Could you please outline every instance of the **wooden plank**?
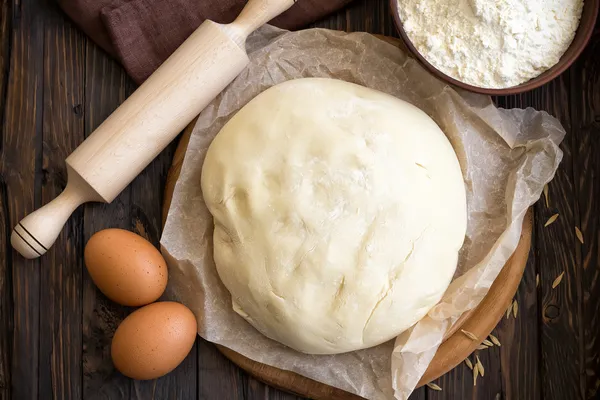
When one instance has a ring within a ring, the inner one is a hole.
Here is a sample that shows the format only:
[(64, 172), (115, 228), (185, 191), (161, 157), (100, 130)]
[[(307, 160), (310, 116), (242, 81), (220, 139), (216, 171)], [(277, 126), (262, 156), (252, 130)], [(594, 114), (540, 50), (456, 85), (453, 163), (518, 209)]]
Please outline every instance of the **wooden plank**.
[(220, 353), (214, 345), (202, 339), (197, 340), (198, 368), (198, 387), (197, 400), (211, 400), (215, 399), (224, 400), (240, 400), (244, 399), (245, 388), (246, 380), (242, 371)]
[[(466, 366), (460, 365), (434, 382), (433, 383), (439, 386), (442, 390), (438, 391), (430, 388), (426, 388), (426, 394), (419, 397), (420, 399), (435, 400), (458, 399), (462, 399), (475, 398), (474, 393), (472, 373)], [(413, 400), (412, 396), (409, 400)]]
[[(536, 285), (537, 268), (535, 251), (531, 250), (524, 276), (515, 299), (518, 306), (518, 313), (516, 319), (511, 311), (509, 318), (504, 318), (494, 333), (501, 343), (499, 364), (501, 373), (503, 393), (506, 399), (541, 399), (539, 355), (539, 318), (538, 289)], [(535, 244), (535, 235), (533, 240)]]
[[(478, 356), (484, 369), (484, 376), (478, 376), (478, 385), (472, 387), (474, 394), (473, 398), (483, 400), (497, 399), (501, 398), (503, 391), (503, 384), (500, 358), (501, 360), (500, 348), (494, 346), (486, 350), (477, 351), (471, 357), (474, 362)], [(466, 365), (462, 365), (465, 376), (464, 375), (465, 384), (473, 384), (472, 373)]]
[[(565, 153), (563, 162), (549, 188), (551, 202), (549, 210), (538, 204), (537, 213), (536, 230), (541, 297), (540, 312), (542, 317), (541, 336), (541, 384), (542, 398), (572, 399), (581, 398), (580, 371), (582, 367), (581, 358), (581, 328), (582, 320), (579, 263), (574, 228), (576, 224), (577, 207), (574, 187), (573, 164), (575, 143), (571, 134), (571, 122), (572, 106), (568, 101), (568, 89), (572, 76), (570, 72), (544, 89), (549, 92), (553, 90), (553, 101), (551, 113), (559, 118), (569, 133), (561, 147)], [(544, 227), (545, 222), (556, 213), (560, 215), (557, 221), (548, 227)], [(557, 288), (553, 289), (553, 282), (564, 272), (564, 280)]]
[[(10, 219), (8, 207), (8, 197), (7, 186), (0, 168), (0, 332), (6, 333), (0, 336), (0, 400), (11, 399), (11, 357), (13, 322), (12, 291), (12, 274), (10, 238)], [(11, 7), (9, 0), (3, 0), (0, 4), (0, 71), (1, 75), (0, 82), (0, 105), (1, 121), (4, 121), (6, 92), (9, 75), (9, 68), (11, 33)], [(4, 141), (4, 128), (0, 132), (0, 158), (2, 158)]]
[(366, 0), (353, 3), (347, 11), (347, 25), (344, 30), (351, 32), (367, 32), (375, 34), (398, 37), (391, 15), (391, 10), (388, 1), (372, 1)]
[(150, 381), (132, 381), (131, 398), (142, 400), (154, 399), (158, 400), (167, 399), (195, 399), (197, 395), (197, 350), (195, 344), (191, 351), (190, 355), (173, 371), (167, 375), (158, 379)]
[[(0, 159), (0, 173), (6, 186), (4, 210), (8, 210), (8, 225), (10, 229), (27, 214), (31, 212), (40, 205), (42, 122), (42, 111), (43, 91), (41, 86), (43, 66), (43, 21), (37, 9), (35, 0), (11, 1), (11, 15), (12, 33), (10, 37), (11, 42), (10, 69), (6, 90), (6, 99), (2, 129), (2, 153)], [(12, 331), (11, 372), (12, 397), (16, 399), (32, 399), (38, 397), (38, 377), (40, 265), (39, 260), (27, 261), (11, 250), (7, 255), (7, 264), (12, 273), (13, 292), (14, 326)]]
[[(539, 386), (542, 398), (580, 398), (580, 346), (582, 338), (580, 332), (582, 320), (579, 302), (577, 260), (574, 229), (576, 211), (574, 207), (575, 197), (573, 174), (573, 136), (569, 134), (571, 130), (571, 106), (567, 100), (570, 86), (571, 73), (567, 73), (544, 87), (529, 93), (509, 98), (508, 105), (514, 107), (531, 106), (539, 110), (545, 110), (559, 119), (568, 133), (561, 147), (564, 152), (564, 158), (553, 182), (549, 185), (550, 207), (548, 208), (540, 201), (536, 206), (536, 257), (540, 278), (538, 314), (542, 323), (537, 344), (541, 349), (540, 365), (541, 379)], [(558, 288), (552, 289), (553, 281), (565, 271), (565, 278)], [(548, 227), (544, 227), (547, 220), (556, 213), (560, 215), (557, 221)], [(521, 344), (521, 349), (526, 349), (525, 344)]]
[(198, 376), (197, 371), (198, 366), (197, 361), (197, 344), (195, 344), (189, 356), (173, 371), (167, 375), (158, 379), (150, 381), (132, 381), (131, 398), (142, 400), (155, 399), (159, 400), (164, 399), (192, 399), (196, 398), (198, 389), (197, 384), (197, 380)]
[[(110, 346), (113, 334), (119, 324), (129, 311), (107, 299), (97, 290), (86, 270), (83, 277), (83, 399), (130, 399), (130, 381), (115, 370), (110, 357)], [(118, 64), (112, 60), (93, 43), (88, 42), (86, 46), (85, 91), (85, 102), (82, 109), (85, 114), (85, 130), (86, 136), (92, 133), (129, 94), (132, 86), (129, 79)], [(112, 204), (86, 204), (84, 211), (84, 244), (97, 231), (107, 228), (117, 228), (130, 229), (130, 190), (126, 189)]]
[[(502, 373), (507, 398), (577, 398), (579, 354), (579, 337), (573, 333), (578, 330), (581, 321), (575, 297), (568, 299), (559, 294), (563, 290), (571, 292), (569, 283), (553, 291), (551, 287), (556, 277), (566, 269), (571, 271), (571, 283), (574, 295), (576, 283), (572, 267), (575, 263), (574, 232), (567, 227), (573, 224), (573, 213), (572, 148), (571, 136), (568, 135), (561, 147), (565, 154), (564, 159), (553, 182), (549, 185), (550, 195), (550, 208), (546, 207), (543, 200), (537, 203), (535, 209), (534, 250), (534, 262), (540, 278), (540, 285), (536, 292), (534, 288), (536, 279), (531, 266), (527, 270), (518, 295), (519, 313), (517, 320), (501, 325), (500, 339), (504, 341), (502, 352)], [(569, 73), (541, 88), (525, 94), (495, 99), (499, 106), (507, 108), (533, 108), (546, 111), (560, 120), (567, 131), (570, 132), (571, 111), (568, 102)], [(557, 222), (545, 229), (544, 225), (555, 212), (561, 214)], [(541, 354), (536, 353), (541, 348)]]
[[(83, 253), (82, 234), (83, 212), (79, 209), (68, 222), (55, 244), (41, 260), (41, 275), (40, 298), (44, 311), (40, 313), (40, 339), (39, 390), (43, 398), (79, 398), (82, 393), (82, 345), (81, 334)], [(38, 0), (36, 6), (44, 18), (45, 35), (44, 46), (44, 79), (43, 130), (44, 134), (42, 172), (42, 205), (50, 202), (64, 190), (67, 182), (67, 174), (64, 160), (84, 139), (84, 125), (83, 116), (77, 112), (77, 106), (83, 103), (84, 93), (84, 71), (85, 37), (67, 22), (53, 3)]]
[(426, 400), (427, 398), (427, 393), (429, 389), (426, 387), (422, 387), (417, 389), (411, 394), (409, 400)]
[[(162, 220), (161, 215), (164, 189), (168, 172), (177, 143), (177, 140), (165, 150), (132, 182), (130, 190), (131, 208), (130, 212), (131, 220), (129, 229), (147, 239), (160, 249), (160, 238), (162, 231)], [(194, 347), (189, 355), (177, 369), (160, 379), (151, 381), (133, 381), (132, 398), (143, 400), (152, 398), (161, 399), (188, 399), (195, 398), (197, 391), (197, 351)], [(167, 300), (164, 295), (162, 300)]]
[[(539, 267), (536, 262), (536, 229), (534, 229), (532, 242), (534, 247), (530, 253), (526, 269), (516, 297), (518, 312), (516, 319), (512, 314), (508, 318), (504, 318), (497, 328), (497, 336), (502, 344), (500, 351), (500, 370), (502, 382), (503, 394), (508, 399), (535, 399), (541, 396), (540, 380), (539, 349), (540, 334), (539, 323), (541, 310), (538, 301), (539, 292), (536, 283)], [(553, 113), (555, 102), (554, 93), (563, 86), (557, 84), (551, 84), (546, 87), (524, 95), (495, 98), (496, 102), (500, 107), (509, 108), (523, 108), (532, 107)], [(540, 227), (540, 217), (545, 224), (548, 211), (544, 209), (543, 199), (536, 206), (536, 227)], [(562, 118), (568, 118), (568, 114), (564, 114)]]
[(0, 244), (2, 247), (0, 251), (0, 330), (3, 334), (0, 337), (0, 400), (9, 400), (11, 397), (11, 355), (13, 324), (12, 289), (12, 266), (10, 260), (10, 255), (11, 251), (9, 237), (10, 238), (7, 187), (1, 174), (0, 176), (0, 228)]
[(478, 355), (484, 368), (485, 375), (477, 378), (477, 386), (473, 386), (473, 373), (464, 362), (450, 372), (434, 382), (442, 388), (442, 392), (427, 388), (427, 399), (468, 398), (485, 400), (498, 398), (517, 399), (535, 399), (539, 394), (539, 371), (537, 363), (537, 307), (535, 287), (535, 264), (534, 259), (530, 257), (524, 280), (521, 283), (517, 297), (519, 301), (519, 318), (504, 319), (493, 334), (501, 341), (501, 347), (495, 346), (489, 349), (474, 352), (469, 358), (474, 366)]
[(388, 1), (356, 0), (344, 9), (324, 19), (311, 24), (310, 27), (314, 27), (351, 32), (368, 32), (374, 34), (378, 34), (395, 37), (399, 37), (393, 21)]
[(600, 118), (600, 44), (600, 20), (590, 43), (590, 44), (572, 70), (572, 83), (570, 89), (570, 101), (573, 105), (572, 112), (572, 134), (574, 146), (573, 171), (578, 212), (575, 219), (575, 223), (582, 233), (583, 244), (577, 239), (574, 244), (578, 254), (576, 268), (579, 287), (577, 295), (581, 305), (583, 316), (580, 329), (581, 341), (581, 364), (579, 371), (581, 379), (580, 384), (582, 397), (586, 399), (600, 399), (600, 341), (598, 337), (600, 330), (599, 310), (600, 306), (600, 212)]
[(293, 394), (282, 391), (269, 386), (255, 379), (248, 375), (245, 385), (246, 389), (246, 393), (244, 397), (245, 400), (260, 400), (264, 399), (275, 400), (300, 400), (301, 398)]
[[(586, 339), (577, 343), (580, 347), (582, 342), (590, 344), (583, 347), (586, 354), (586, 369), (579, 368), (580, 372), (584, 372), (598, 370), (597, 365), (593, 363), (598, 361), (598, 345), (594, 339), (597, 331), (597, 320), (595, 316), (598, 301), (594, 295), (597, 290), (594, 290), (597, 283), (598, 249), (597, 228), (598, 225), (594, 217), (589, 210), (598, 210), (597, 203), (588, 199), (592, 199), (586, 195), (590, 190), (595, 193), (597, 192), (597, 186), (593, 188), (593, 178), (598, 176), (597, 173), (598, 164), (589, 161), (589, 155), (598, 154), (597, 147), (597, 141), (590, 135), (598, 133), (598, 121), (594, 121), (594, 114), (597, 114), (598, 107), (596, 99), (592, 94), (597, 93), (598, 88), (596, 80), (588, 75), (582, 73), (582, 78), (581, 86), (587, 88), (582, 91), (574, 91), (574, 93), (582, 93), (573, 95), (578, 97), (579, 101), (583, 100), (588, 102), (588, 107), (583, 107), (579, 115), (579, 111), (573, 110), (573, 121), (577, 121), (581, 117), (582, 124), (580, 127), (581, 131), (574, 130), (573, 134), (575, 138), (574, 141), (577, 145), (577, 149), (581, 152), (588, 155), (588, 157), (583, 157), (581, 161), (575, 160), (573, 166), (573, 176), (584, 176), (576, 181), (575, 187), (579, 189), (578, 198), (578, 202), (579, 212), (574, 214), (572, 219), (581, 224), (587, 244), (581, 247), (581, 255), (575, 258), (580, 259), (577, 262), (584, 270), (583, 274), (585, 274), (583, 278), (578, 278), (577, 286), (583, 282), (583, 285), (590, 284), (587, 288), (584, 286), (580, 288), (576, 286), (575, 294), (579, 289), (584, 291), (582, 296), (585, 300), (585, 291), (589, 289), (589, 296), (584, 304), (583, 313), (588, 325), (584, 332)], [(513, 324), (504, 323), (508, 328), (502, 326), (499, 335), (504, 345), (502, 350), (501, 357), (503, 363), (507, 359), (507, 367), (503, 366), (502, 371), (505, 384), (509, 382), (512, 384), (507, 389), (507, 399), (510, 395), (515, 396), (521, 393), (540, 393), (540, 391), (535, 392), (535, 388), (540, 386), (538, 381), (534, 379), (532, 384), (526, 382), (531, 376), (526, 373), (522, 374), (519, 379), (515, 376), (523, 370), (512, 368), (512, 372), (508, 370), (509, 376), (505, 375), (509, 366), (514, 365), (515, 360), (525, 360), (526, 369), (534, 372), (533, 376), (537, 376), (535, 366), (527, 360), (531, 360), (536, 359), (535, 352), (531, 351), (532, 347), (526, 345), (522, 340), (530, 341), (531, 334), (525, 331), (530, 327), (533, 320), (528, 314), (523, 314), (528, 312), (532, 315), (539, 315), (535, 311), (535, 307), (540, 307), (540, 311), (545, 309), (548, 311), (547, 318), (552, 320), (557, 318), (552, 317), (556, 311), (553, 307), (546, 307), (538, 306), (532, 303), (534, 296), (530, 296), (531, 283), (530, 268), (527, 273), (525, 288), (522, 287), (519, 293), (520, 311), (520, 316), (525, 318), (510, 322)], [(521, 96), (507, 100), (507, 103), (524, 105), (527, 104), (534, 104), (542, 102), (552, 102), (547, 98), (552, 97), (551, 91), (546, 92), (542, 90), (528, 96)], [(3, 208), (5, 211), (4, 221), (10, 220), (10, 213), (8, 199), (11, 185), (7, 182), (5, 185), (5, 190), (2, 194)], [(597, 382), (597, 377), (588, 373), (586, 388), (588, 396), (594, 393), (589, 391)], [(115, 210), (106, 212), (110, 215), (120, 221), (124, 216)], [(546, 286), (541, 291), (544, 299), (550, 294), (549, 299), (553, 300), (552, 293)], [(544, 279), (547, 286), (555, 278), (547, 272), (542, 272), (548, 276)], [(7, 261), (2, 265), (8, 265), (8, 272), (12, 267), (9, 263), (14, 255), (6, 254)], [(547, 211), (538, 207), (538, 215), (547, 216)], [(351, 7), (365, 7), (366, 2), (357, 2)], [(555, 191), (562, 192), (563, 188), (552, 188), (551, 197), (556, 195)], [(565, 373), (571, 375), (569, 371), (550, 372), (559, 376)], [(514, 337), (514, 344), (506, 345), (506, 339)], [(547, 363), (556, 362), (548, 354), (545, 357)], [(91, 398), (96, 398), (101, 397), (98, 393), (90, 393)], [(552, 325), (546, 320), (547, 325), (546, 330), (552, 329)], [(553, 333), (555, 335), (545, 341), (551, 341), (554, 337), (559, 338), (560, 335)], [(112, 392), (103, 387), (108, 398)], [(3, 178), (5, 173), (4, 164), (0, 172)], [(94, 227), (99, 225), (87, 223), (86, 227)], [(337, 24), (346, 19), (337, 17)], [(107, 318), (100, 316), (101, 320), (112, 320), (112, 317)], [(357, 14), (346, 14), (352, 19)], [(545, 265), (540, 265), (541, 271), (545, 271)], [(104, 208), (101, 208), (100, 216), (104, 215)], [(373, 23), (365, 20), (364, 26)], [(562, 321), (562, 329), (568, 322)], [(444, 392), (448, 397), (448, 390), (444, 387)], [(106, 312), (99, 307), (98, 313)], [(105, 345), (103, 345), (102, 354), (106, 351)], [(122, 389), (123, 397), (127, 389)], [(4, 136), (3, 138), (3, 148), (5, 145)], [(580, 140), (585, 141), (585, 147)], [(529, 398), (531, 397), (523, 396), (519, 398)], [(591, 222), (588, 215), (592, 215)], [(463, 381), (466, 379), (463, 372)], [(558, 93), (564, 93), (560, 89)], [(550, 247), (553, 243), (547, 243)], [(0, 379), (2, 370), (0, 367)], [(36, 372), (26, 371), (28, 373), (34, 373)], [(117, 376), (111, 373), (111, 377)], [(218, 385), (216, 381), (212, 385)], [(558, 258), (555, 253), (553, 257)], [(558, 107), (558, 102), (554, 105)], [(3, 245), (7, 241), (2, 241)], [(566, 277), (562, 284), (566, 282)], [(591, 161), (595, 160), (592, 156)], [(524, 334), (528, 337), (523, 338)], [(2, 155), (4, 157), (4, 148)], [(96, 210), (96, 207), (90, 210)], [(561, 220), (564, 215), (561, 214)], [(17, 221), (8, 221), (12, 223)], [(575, 248), (578, 246), (575, 242)], [(23, 152), (19, 155), (23, 156)], [(123, 205), (125, 209), (127, 205)], [(0, 294), (2, 289), (0, 286)], [(444, 386), (443, 382), (440, 386)], [(100, 390), (100, 394), (104, 392)], [(570, 286), (569, 290), (573, 289)], [(547, 257), (541, 256), (545, 259)], [(27, 152), (26, 146), (24, 147)], [(3, 128), (3, 134), (5, 133)], [(547, 398), (550, 398), (547, 394)]]
[(0, 228), (0, 244), (2, 247), (0, 251), (0, 330), (3, 334), (0, 337), (0, 400), (7, 400), (11, 398), (11, 355), (13, 324), (12, 275), (12, 263), (10, 257), (11, 251), (9, 237), (10, 237), (7, 187), (1, 174), (0, 177)]

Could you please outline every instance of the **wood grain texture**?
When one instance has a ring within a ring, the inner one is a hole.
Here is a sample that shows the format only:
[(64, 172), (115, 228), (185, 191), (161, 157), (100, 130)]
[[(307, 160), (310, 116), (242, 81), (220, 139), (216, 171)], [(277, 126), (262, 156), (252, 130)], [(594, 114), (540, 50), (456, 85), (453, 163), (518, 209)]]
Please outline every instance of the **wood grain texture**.
[(12, 338), (10, 334), (13, 330), (13, 313), (12, 280), (11, 265), (9, 262), (9, 243), (8, 241), (9, 233), (7, 228), (9, 219), (7, 207), (7, 190), (5, 182), (0, 179), (0, 229), (0, 242), (2, 245), (0, 252), (0, 332), (3, 332), (0, 336), (0, 400), (7, 400), (11, 398), (11, 366)]
[[(40, 282), (39, 390), (41, 398), (52, 398), (57, 399), (74, 398), (82, 395), (82, 298), (83, 250), (81, 216), (81, 209), (67, 224), (58, 240), (59, 245), (51, 248), (46, 257), (41, 259)], [(37, 7), (48, 10), (44, 14), (44, 28), (43, 107), (42, 188), (42, 204), (52, 201), (64, 188), (67, 181), (64, 160), (84, 139), (84, 119), (73, 111), (74, 106), (82, 102), (84, 95), (84, 58), (85, 38), (73, 25), (66, 24), (57, 8), (42, 1), (38, 1)]]
[[(0, 400), (7, 400), (11, 398), (11, 365), (13, 318), (12, 269), (11, 250), (9, 242), (10, 232), (9, 224), (10, 222), (7, 186), (3, 174), (3, 169), (0, 169), (0, 334)], [(5, 110), (6, 90), (9, 76), (11, 35), (12, 35), (12, 17), (10, 0), (2, 0), (0, 6), (0, 121), (4, 121)], [(4, 141), (4, 128), (0, 132), (0, 159), (3, 155)]]
[[(2, 125), (2, 154), (0, 160), (0, 173), (6, 186), (6, 204), (2, 207), (7, 210), (9, 226), (40, 205), (41, 199), (42, 112), (43, 108), (43, 58), (38, 55), (43, 55), (44, 47), (43, 16), (37, 8), (38, 0), (24, 0), (11, 3), (11, 18), (10, 53), (7, 67), (9, 71), (5, 90), (6, 96), (4, 114)], [(39, 261), (28, 261), (16, 256), (12, 250), (7, 250), (7, 264), (12, 272), (12, 304), (14, 316), (13, 328), (10, 334), (12, 342), (11, 357), (11, 397), (18, 399), (38, 398), (39, 336), (40, 286)]]
[(528, 399), (533, 400), (541, 398), (539, 357), (540, 359), (539, 345), (538, 296), (539, 292), (536, 286), (537, 266), (536, 252), (531, 250), (526, 269), (515, 299), (518, 305), (518, 315), (516, 319), (512, 313), (508, 318), (504, 317), (496, 329), (495, 334), (501, 342), (501, 347), (493, 352), (498, 354), (499, 358), (492, 359), (491, 366), (498, 368), (501, 375), (501, 385), (505, 399), (510, 400)]
[(214, 345), (199, 338), (197, 342), (197, 347), (198, 367), (197, 371), (198, 379), (198, 389), (197, 400), (210, 400), (217, 398), (224, 400), (230, 400), (245, 399), (245, 389), (247, 380), (247, 376), (242, 370), (238, 368), (221, 354)]
[[(2, 116), (0, 134), (0, 399), (163, 399), (293, 399), (298, 398), (256, 381), (224, 357), (213, 345), (198, 339), (195, 351), (173, 375), (157, 381), (135, 383), (114, 371), (110, 358), (110, 340), (117, 325), (130, 310), (110, 303), (95, 289), (79, 258), (86, 239), (104, 227), (121, 227), (142, 233), (156, 243), (160, 230), (162, 186), (174, 147), (163, 154), (111, 205), (89, 205), (78, 211), (61, 236), (53, 255), (40, 262), (26, 262), (10, 249), (8, 233), (18, 220), (58, 192), (64, 184), (64, 155), (86, 135), (92, 132), (135, 88), (120, 66), (74, 29), (65, 17), (57, 13), (52, 0), (0, 0), (0, 110)], [(568, 133), (563, 149), (566, 157), (550, 187), (550, 209), (537, 203), (534, 245), (518, 294), (519, 317), (502, 320), (495, 331), (503, 347), (479, 352), (487, 374), (472, 387), (472, 373), (463, 363), (435, 382), (444, 389), (441, 393), (423, 387), (410, 397), (414, 400), (434, 399), (529, 400), (596, 399), (600, 394), (599, 288), (600, 254), (599, 217), (600, 135), (600, 36), (598, 25), (591, 44), (565, 76), (528, 94), (495, 99), (499, 105), (507, 107), (535, 107), (559, 117)], [(313, 25), (321, 27), (396, 36), (386, 0), (356, 0), (347, 8)], [(561, 215), (554, 225), (544, 229), (546, 219), (557, 212)], [(562, 271), (566, 272), (562, 283), (553, 291), (551, 284)], [(585, 244), (579, 243), (573, 230), (580, 226)], [(540, 273), (540, 287), (536, 289), (535, 276)]]
[[(506, 310), (519, 285), (526, 265), (530, 249), (533, 224), (531, 211), (526, 215), (519, 244), (513, 255), (500, 273), (486, 296), (475, 310), (463, 323), (462, 329), (471, 333), (483, 341), (494, 329), (503, 318)], [(456, 332), (447, 338), (438, 350), (431, 364), (422, 379), (421, 384), (429, 382), (441, 376), (462, 363), (467, 356), (475, 352), (485, 364), (498, 365), (498, 351), (496, 347), (482, 351), (476, 351), (479, 343), (469, 338), (461, 332)], [(501, 388), (499, 370), (498, 373), (490, 374), (489, 390), (495, 395)], [(492, 395), (487, 393), (482, 396)]]
[(346, 9), (315, 23), (310, 27), (324, 28), (349, 32), (358, 32), (362, 31), (390, 37), (400, 38), (394, 26), (389, 5), (385, 0), (361, 0), (352, 2)]
[[(540, 390), (543, 398), (556, 399), (582, 399), (582, 392), (580, 370), (582, 366), (581, 357), (582, 329), (580, 274), (579, 275), (577, 248), (574, 228), (576, 224), (576, 210), (573, 174), (573, 136), (569, 134), (561, 146), (564, 153), (564, 158), (553, 182), (549, 185), (550, 201), (549, 209), (539, 201), (536, 210), (537, 217), (535, 233), (538, 243), (536, 255), (540, 277), (540, 301), (538, 312), (541, 318), (540, 336), (541, 352), (541, 381)], [(568, 88), (571, 84), (572, 74), (570, 72), (543, 88), (521, 96), (522, 104), (530, 104), (559, 118), (568, 132), (572, 131), (572, 104), (558, 99), (569, 99)], [(544, 227), (545, 221), (557, 212), (560, 216), (557, 221), (548, 227)], [(553, 290), (552, 286), (554, 281), (564, 271), (565, 277), (560, 285)]]
[[(130, 220), (128, 229), (144, 237), (158, 247), (162, 228), (161, 212), (164, 186), (175, 148), (176, 142), (170, 146), (141, 173), (130, 185)], [(197, 392), (197, 376), (196, 369), (197, 363), (195, 347), (190, 354), (180, 366), (168, 375), (157, 380), (141, 382), (134, 380), (132, 388), (131, 399), (145, 400), (150, 399), (190, 399), (195, 397)]]
[[(579, 349), (580, 341), (579, 330), (581, 318), (577, 302), (578, 296), (577, 291), (576, 278), (568, 278), (576, 272), (573, 267), (576, 263), (573, 201), (574, 197), (572, 174), (572, 136), (568, 134), (561, 148), (565, 152), (564, 159), (553, 182), (549, 186), (550, 207), (546, 207), (543, 201), (538, 202), (535, 209), (536, 219), (534, 234), (536, 239), (535, 258), (536, 268), (540, 278), (540, 285), (538, 289), (537, 309), (529, 311), (537, 313), (538, 334), (537, 339), (528, 339), (530, 346), (535, 344), (540, 351), (539, 358), (539, 384), (535, 378), (528, 379), (520, 370), (525, 365), (521, 355), (514, 358), (515, 352), (523, 352), (526, 344), (516, 343), (511, 351), (511, 366), (518, 365), (518, 373), (524, 378), (511, 380), (510, 393), (519, 399), (525, 394), (533, 394), (533, 398), (540, 397), (546, 399), (580, 399), (579, 377), (580, 355)], [(570, 72), (542, 88), (520, 95), (495, 99), (499, 105), (507, 108), (532, 106), (537, 109), (546, 111), (560, 119), (567, 132), (571, 132), (571, 107), (568, 101), (570, 80)], [(565, 279), (558, 288), (552, 290), (552, 282), (564, 271), (566, 272)], [(525, 311), (524, 306), (532, 301), (518, 295), (519, 311)], [(544, 227), (547, 220), (558, 212), (560, 216), (554, 224)], [(523, 357), (529, 358), (529, 374), (534, 363), (532, 353)], [(527, 282), (530, 287), (533, 279), (529, 276)], [(533, 332), (523, 332), (527, 336)], [(506, 372), (510, 367), (506, 365)]]
[[(500, 370), (502, 382), (503, 395), (507, 400), (534, 399), (542, 398), (541, 380), (540, 349), (541, 332), (540, 327), (540, 313), (541, 279), (539, 289), (536, 284), (537, 276), (540, 272), (539, 253), (536, 245), (530, 253), (526, 269), (515, 298), (518, 305), (518, 315), (516, 319), (513, 315), (503, 318), (496, 330), (497, 336), (503, 345), (499, 348), (500, 358)], [(530, 106), (551, 112), (551, 108), (543, 94), (546, 89), (542, 88), (525, 95), (495, 98), (495, 102), (501, 107), (508, 108), (524, 108)], [(535, 224), (532, 241), (537, 245), (538, 241), (536, 233), (539, 227), (544, 225), (551, 214), (545, 207), (543, 198), (535, 205)]]
[[(131, 398), (130, 380), (115, 371), (110, 356), (110, 345), (113, 334), (121, 320), (128, 314), (128, 310), (110, 301), (100, 293), (93, 283), (88, 273), (83, 271), (83, 299), (82, 304), (83, 316), (83, 398), (115, 400)], [(87, 41), (85, 57), (85, 92), (84, 103), (77, 108), (84, 116), (86, 137), (92, 133), (95, 129), (131, 93), (134, 86), (118, 64), (109, 58), (93, 44)], [(93, 234), (105, 228), (114, 228), (131, 229), (130, 205), (131, 201), (131, 188), (127, 188), (112, 204), (89, 204), (84, 207), (83, 216), (83, 242), (86, 243)]]
[[(131, 311), (107, 300), (95, 287), (86, 273), (85, 278), (84, 318), (85, 356), (84, 372), (86, 379), (86, 390), (84, 397), (115, 399), (181, 399), (194, 398), (196, 394), (197, 364), (195, 351), (172, 373), (160, 379), (144, 382), (134, 382), (124, 377), (114, 370), (110, 357), (110, 341), (118, 324)], [(110, 205), (85, 205), (85, 237), (86, 241), (97, 231), (110, 227), (117, 227), (134, 231), (158, 246), (162, 227), (161, 223), (162, 191), (174, 149), (172, 146), (165, 151), (145, 169), (139, 177)], [(90, 133), (135, 90), (135, 86), (118, 65), (90, 43), (87, 50), (86, 69), (86, 102), (85, 106), (86, 134)]]
[(426, 390), (426, 399), (429, 400), (462, 399), (472, 399), (476, 398), (474, 394), (475, 393), (473, 385), (472, 371), (463, 365), (457, 367), (451, 371), (433, 382), (443, 390), (438, 391), (428, 388)]
[(301, 399), (295, 395), (285, 392), (276, 389), (267, 385), (262, 382), (251, 377), (248, 377), (246, 386), (247, 388), (246, 392), (245, 399), (250, 400), (260, 400), (264, 399), (277, 400), (296, 400)]
[(600, 328), (600, 181), (600, 58), (593, 56), (600, 54), (600, 22), (598, 22), (590, 45), (572, 71), (570, 97), (572, 103), (573, 163), (574, 188), (577, 214), (574, 221), (582, 233), (584, 244), (576, 240), (574, 245), (577, 255), (576, 278), (581, 287), (577, 299), (581, 302), (582, 316), (580, 332), (582, 344), (579, 349), (582, 354), (579, 372), (581, 380), (583, 399), (600, 399), (600, 340), (598, 336)]

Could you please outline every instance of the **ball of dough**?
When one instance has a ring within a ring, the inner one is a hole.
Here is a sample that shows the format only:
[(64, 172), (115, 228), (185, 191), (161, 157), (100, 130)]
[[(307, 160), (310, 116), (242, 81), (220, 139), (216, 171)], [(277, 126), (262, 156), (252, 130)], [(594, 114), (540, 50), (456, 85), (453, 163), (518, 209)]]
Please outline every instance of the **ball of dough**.
[(449, 141), (434, 121), (418, 108), (391, 96), (357, 85), (330, 79), (301, 79), (286, 82), (265, 91), (240, 110), (219, 133), (209, 148), (203, 168), (202, 188), (205, 201), (214, 218), (214, 257), (220, 278), (231, 293), (234, 310), (266, 336), (301, 352), (313, 354), (335, 354), (371, 347), (390, 340), (420, 320), (441, 298), (453, 276), (466, 230), (466, 196), (460, 165)]

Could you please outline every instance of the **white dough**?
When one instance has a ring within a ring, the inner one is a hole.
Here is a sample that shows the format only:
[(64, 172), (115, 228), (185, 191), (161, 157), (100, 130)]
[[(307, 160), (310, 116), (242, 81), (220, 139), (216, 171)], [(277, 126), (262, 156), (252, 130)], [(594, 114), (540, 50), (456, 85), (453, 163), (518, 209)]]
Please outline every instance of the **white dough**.
[(216, 137), (210, 147), (203, 167), (202, 186), (205, 201), (215, 220), (214, 256), (219, 275), (232, 296), (234, 310), (265, 335), (301, 352), (316, 354), (335, 354), (371, 347), (390, 340), (420, 320), (441, 298), (453, 276), (466, 230), (466, 196), (460, 165), (449, 141), (432, 119), (414, 106), (390, 96), (361, 86), (331, 79), (299, 79), (273, 87), (258, 96), (235, 115)]

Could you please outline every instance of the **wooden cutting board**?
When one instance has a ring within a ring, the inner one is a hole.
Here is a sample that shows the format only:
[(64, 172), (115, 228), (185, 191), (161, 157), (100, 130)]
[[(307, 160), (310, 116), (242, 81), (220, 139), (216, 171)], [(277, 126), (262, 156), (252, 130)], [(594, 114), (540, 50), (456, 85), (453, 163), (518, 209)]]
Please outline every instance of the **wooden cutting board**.
[[(483, 340), (490, 334), (502, 318), (513, 299), (523, 275), (530, 249), (533, 220), (531, 209), (524, 220), (520, 242), (514, 254), (503, 269), (487, 295), (476, 310), (464, 314), (446, 335), (445, 341), (440, 347), (419, 385), (421, 386), (438, 378), (453, 369), (472, 353), (480, 343), (470, 339), (459, 330), (462, 329), (471, 332)], [(352, 400), (361, 398), (336, 388), (315, 381), (292, 372), (282, 370), (253, 361), (223, 346), (217, 346), (220, 351), (234, 363), (254, 377), (276, 388), (302, 396), (317, 400)], [(184, 132), (176, 151), (168, 176), (163, 207), (163, 226), (168, 214), (175, 186), (180, 174), (190, 136), (196, 121), (193, 121)], [(402, 43), (392, 38), (383, 38), (387, 41), (402, 48)]]

